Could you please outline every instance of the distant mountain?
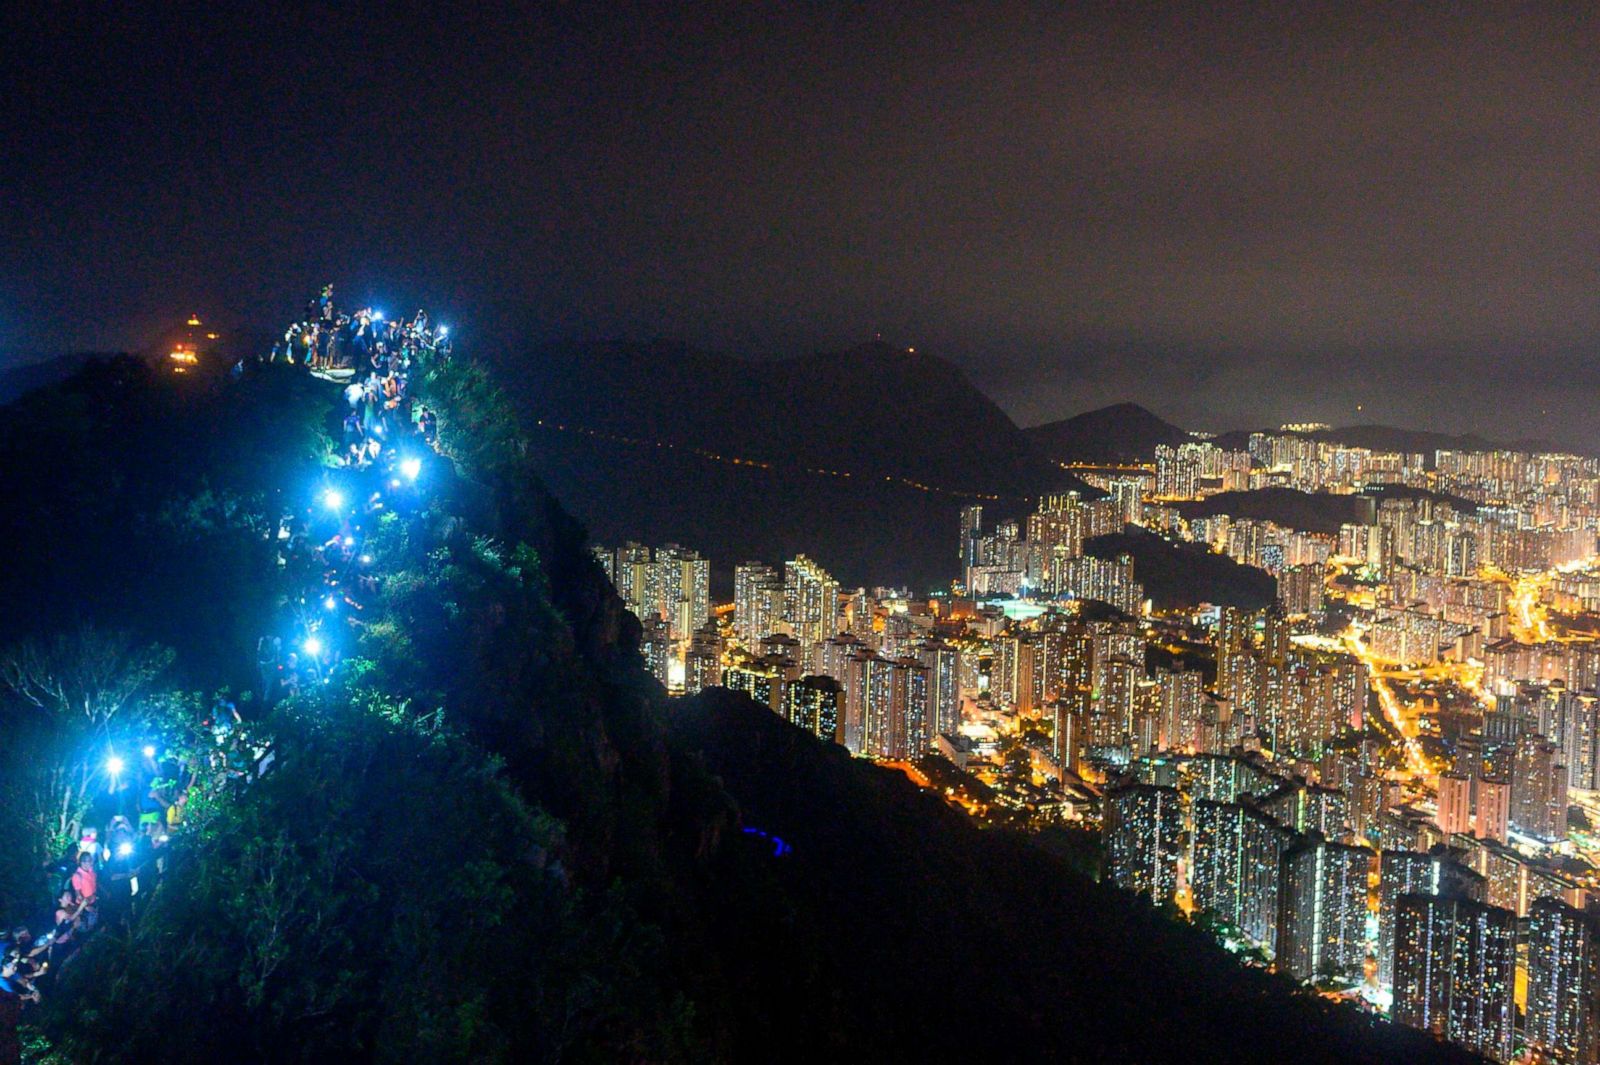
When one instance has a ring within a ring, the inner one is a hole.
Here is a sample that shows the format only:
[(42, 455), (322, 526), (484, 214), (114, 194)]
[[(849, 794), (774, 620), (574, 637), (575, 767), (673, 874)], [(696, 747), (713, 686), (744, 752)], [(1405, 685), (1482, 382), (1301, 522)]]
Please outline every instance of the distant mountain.
[(926, 592), (956, 577), (959, 509), (980, 502), (995, 515), (1022, 515), (1041, 492), (1071, 488), (1097, 493), (1042, 459), (1023, 432), (957, 368), (939, 358), (879, 344), (773, 362), (756, 362), (659, 342), (603, 344), (547, 350), (506, 362), (546, 478), (603, 543), (629, 538), (656, 543), (675, 541), (706, 553), (722, 568), (752, 558), (775, 562), (805, 551), (847, 583), (906, 583)]
[(1431, 464), (1434, 450), (1492, 451), (1497, 450), (1538, 451), (1558, 451), (1563, 449), (1551, 441), (1540, 439), (1527, 439), (1511, 442), (1490, 440), (1474, 434), (1459, 435), (1402, 429), (1388, 426), (1370, 424), (1324, 430), (1311, 434), (1316, 439), (1371, 449), (1426, 454)]
[(1431, 469), (1435, 450), (1554, 452), (1571, 450), (1547, 439), (1530, 438), (1513, 441), (1490, 440), (1474, 434), (1458, 435), (1372, 424), (1318, 430), (1308, 433), (1291, 434), (1275, 428), (1256, 430), (1234, 430), (1216, 437), (1212, 442), (1220, 447), (1241, 450), (1247, 446), (1249, 437), (1255, 432), (1264, 432), (1276, 435), (1300, 435), (1312, 439), (1381, 451), (1392, 451), (1424, 455)]
[(64, 381), (91, 359), (113, 357), (108, 353), (73, 353), (46, 357), (35, 357), (16, 366), (0, 371), (0, 405), (7, 404), (31, 391)]
[(1124, 463), (1148, 461), (1153, 457), (1156, 447), (1163, 444), (1175, 446), (1193, 439), (1188, 432), (1165, 421), (1147, 409), (1133, 403), (1125, 402), (1083, 413), (1064, 420), (1033, 427), (1025, 431), (1028, 437), (1047, 459), (1055, 462)]

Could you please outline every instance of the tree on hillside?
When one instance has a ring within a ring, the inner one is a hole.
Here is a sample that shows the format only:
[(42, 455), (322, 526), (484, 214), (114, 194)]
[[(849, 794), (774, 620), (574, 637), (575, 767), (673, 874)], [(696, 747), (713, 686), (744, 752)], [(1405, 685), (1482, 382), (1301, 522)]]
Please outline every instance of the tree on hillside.
[[(585, 902), (564, 871), (562, 827), (512, 791), (493, 758), (446, 731), (424, 726), (377, 692), (341, 691), (286, 707), (267, 721), (282, 760), (247, 790), (194, 814), (179, 845), (177, 873), (162, 880), (129, 930), (92, 939), (46, 1003), (39, 1024), (69, 1060), (288, 1061), (368, 1060), (459, 1061), (690, 1059), (680, 1008), (660, 995), (655, 941), (624, 904), (609, 898)], [(202, 1005), (208, 1023), (193, 1023)]]
[(15, 869), (0, 884), (0, 900), (14, 899), (13, 892), (28, 891), (25, 872), (74, 843), (95, 797), (105, 788), (112, 773), (106, 765), (115, 741), (124, 734), (139, 738), (165, 720), (173, 706), (167, 698), (143, 699), (174, 659), (171, 650), (153, 645), (141, 646), (127, 636), (85, 627), (50, 639), (25, 641), (0, 652), (0, 687), (12, 697), (0, 707), (9, 740), (0, 751), (0, 790), (6, 809), (21, 814), (23, 852), (9, 857)]
[(0, 658), (0, 682), (20, 698), (48, 714), (83, 719), (89, 728), (100, 731), (138, 694), (172, 664), (173, 652), (156, 646), (138, 647), (124, 634), (105, 633), (87, 626), (48, 641), (28, 640), (7, 650)]

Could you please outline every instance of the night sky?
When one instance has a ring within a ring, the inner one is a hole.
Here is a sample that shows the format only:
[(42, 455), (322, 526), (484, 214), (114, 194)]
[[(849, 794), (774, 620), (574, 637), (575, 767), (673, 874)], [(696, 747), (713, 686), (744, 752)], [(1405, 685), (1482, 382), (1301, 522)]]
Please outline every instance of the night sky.
[(789, 355), (883, 336), (952, 359), (1024, 426), (1129, 398), (1191, 428), (1230, 429), (1304, 418), (1583, 441), (1600, 433), (1600, 39), (1595, 16), (1506, 7), (1459, 17), (1326, 6), (1273, 18), (1044, 8), (790, 5), (579, 7), (447, 15), (439, 5), (406, 17), (339, 4), (249, 24), (223, 13), (70, 14), (0, 15), (5, 147), (0, 167), (0, 349), (5, 356), (144, 345), (191, 308), (228, 329), (281, 323), (325, 279), (394, 313), (424, 299), (472, 345), (663, 335), (739, 355)]

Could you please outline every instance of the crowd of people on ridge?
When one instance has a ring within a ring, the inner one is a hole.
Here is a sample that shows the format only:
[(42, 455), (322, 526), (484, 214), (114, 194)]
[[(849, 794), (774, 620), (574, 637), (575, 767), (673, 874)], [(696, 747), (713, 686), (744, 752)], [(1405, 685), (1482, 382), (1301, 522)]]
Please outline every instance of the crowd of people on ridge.
[[(304, 366), (321, 378), (345, 385), (339, 467), (329, 470), (309, 507), (282, 516), (277, 530), (278, 562), (287, 591), (280, 631), (262, 635), (256, 648), (260, 705), (267, 710), (313, 685), (327, 684), (343, 657), (343, 646), (379, 590), (373, 558), (366, 548), (366, 522), (388, 512), (414, 513), (421, 501), (418, 488), (437, 443), (437, 415), (410, 395), (411, 375), (430, 361), (448, 359), (453, 354), (446, 326), (433, 327), (422, 309), (408, 322), (387, 321), (371, 307), (341, 314), (328, 284), (263, 360)], [(163, 749), (159, 739), (143, 744), (133, 765), (113, 753), (104, 767), (110, 788), (93, 809), (107, 819), (83, 830), (77, 843), (49, 866), (52, 896), (32, 918), (0, 933), (0, 1008), (8, 1012), (41, 999), (41, 985), (71, 959), (94, 929), (130, 920), (138, 901), (168, 869), (168, 847), (192, 796), (241, 786), (268, 770), (274, 753), (250, 741), (235, 703), (219, 697), (202, 727), (215, 742), (195, 754)], [(14, 1017), (0, 1018), (0, 1032), (14, 1034)]]
[(367, 306), (346, 314), (335, 305), (331, 283), (307, 304), (304, 320), (291, 324), (269, 354), (268, 361), (304, 365), (328, 379), (347, 381), (346, 396), (350, 409), (343, 423), (342, 444), (346, 461), (356, 466), (375, 461), (400, 428), (414, 429), (431, 445), (436, 431), (436, 415), (423, 405), (411, 403), (408, 387), (413, 372), (430, 361), (448, 360), (454, 351), (447, 326), (434, 326), (425, 310), (420, 310), (408, 321), (386, 320), (382, 312)]
[(269, 707), (313, 684), (326, 683), (341, 660), (345, 633), (357, 627), (378, 587), (373, 557), (366, 549), (367, 523), (388, 512), (412, 512), (421, 501), (419, 486), (437, 444), (437, 413), (415, 399), (410, 388), (413, 372), (452, 355), (446, 326), (431, 327), (427, 311), (419, 310), (409, 323), (384, 322), (382, 314), (367, 307), (346, 316), (334, 306), (332, 284), (308, 304), (305, 320), (291, 325), (270, 358), (291, 360), (298, 345), (307, 353), (298, 361), (323, 378), (344, 384), (339, 473), (330, 472), (310, 506), (283, 516), (278, 530), (279, 560), (292, 592), (288, 602), (287, 637), (279, 633), (264, 634), (257, 643), (257, 665), (263, 701)]
[(102, 926), (124, 924), (167, 869), (170, 837), (183, 823), (192, 797), (239, 784), (250, 777), (263, 752), (249, 747), (235, 703), (219, 696), (197, 731), (208, 740), (191, 751), (167, 746), (163, 737), (148, 737), (126, 756), (113, 750), (99, 768), (106, 781), (79, 830), (77, 840), (45, 867), (51, 886), (49, 897), (30, 918), (0, 931), (0, 1002), (38, 1003), (47, 978), (70, 962), (90, 933)]

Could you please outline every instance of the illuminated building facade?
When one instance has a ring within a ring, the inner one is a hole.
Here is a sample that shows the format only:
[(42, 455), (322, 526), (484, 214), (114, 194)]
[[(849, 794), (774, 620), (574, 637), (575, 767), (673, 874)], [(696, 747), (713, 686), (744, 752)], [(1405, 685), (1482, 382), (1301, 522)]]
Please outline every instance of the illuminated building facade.
[(1562, 1065), (1592, 1065), (1600, 1059), (1600, 933), (1594, 917), (1548, 897), (1533, 902), (1527, 918), (1527, 991), (1525, 1037), (1527, 1045), (1543, 1060)]
[(1374, 854), (1366, 848), (1331, 843), (1314, 833), (1292, 846), (1282, 857), (1277, 949), (1278, 968), (1303, 981), (1328, 976), (1359, 976), (1364, 964), (1368, 885), (1367, 880)]
[(1173, 899), (1177, 890), (1179, 861), (1182, 856), (1183, 814), (1179, 792), (1171, 786), (1136, 784), (1114, 790), (1105, 796), (1105, 829), (1107, 872), (1111, 881), (1118, 887), (1142, 896), (1159, 905)]
[(833, 677), (818, 675), (807, 675), (788, 685), (784, 697), (786, 715), (791, 722), (829, 742), (835, 742), (838, 737), (839, 717), (843, 701), (843, 687)]
[(1559, 753), (1555, 745), (1538, 734), (1522, 737), (1518, 743), (1514, 757), (1510, 801), (1510, 821), (1512, 826), (1541, 840), (1557, 840), (1566, 836), (1568, 774), (1565, 766), (1559, 762)]
[(1282, 856), (1295, 836), (1259, 811), (1238, 803), (1195, 800), (1192, 805), (1192, 850), (1190, 886), (1196, 910), (1209, 911), (1236, 928), (1270, 954), (1276, 950)]
[(1483, 901), (1486, 890), (1484, 878), (1452, 860), (1441, 846), (1428, 853), (1398, 850), (1385, 850), (1379, 855), (1380, 875), (1378, 897), (1378, 935), (1377, 956), (1379, 985), (1386, 988), (1393, 986), (1396, 921), (1399, 900), (1406, 895), (1448, 895)]
[(745, 562), (734, 568), (734, 605), (733, 626), (735, 634), (747, 646), (752, 646), (763, 637), (777, 630), (784, 613), (783, 578), (773, 567), (759, 562)]
[(784, 594), (785, 618), (792, 627), (793, 633), (807, 652), (837, 632), (839, 585), (824, 569), (802, 554), (785, 564)]
[(1516, 919), (1511, 911), (1458, 897), (1411, 894), (1397, 900), (1394, 960), (1394, 1021), (1432, 1033), (1497, 1061), (1510, 1061), (1514, 1051)]
[(929, 640), (922, 643), (917, 649), (916, 656), (926, 672), (927, 694), (927, 725), (930, 741), (938, 735), (954, 735), (960, 724), (961, 652), (954, 647), (939, 640)]

